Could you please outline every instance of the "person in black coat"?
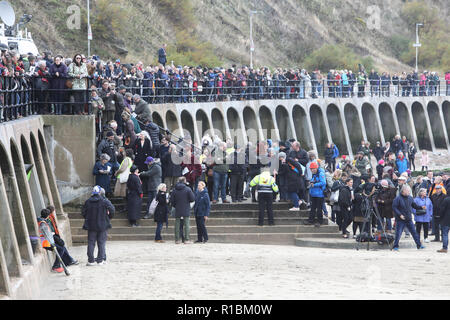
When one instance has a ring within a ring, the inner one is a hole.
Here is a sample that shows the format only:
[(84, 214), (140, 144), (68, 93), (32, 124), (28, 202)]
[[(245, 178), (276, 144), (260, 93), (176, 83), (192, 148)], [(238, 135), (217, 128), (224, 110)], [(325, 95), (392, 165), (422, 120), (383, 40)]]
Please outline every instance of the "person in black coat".
[(161, 159), (162, 173), (163, 178), (165, 183), (167, 187), (169, 193), (175, 185), (178, 178), (182, 176), (181, 161), (176, 165), (172, 160), (182, 156), (178, 155), (175, 144), (171, 144), (168, 152), (163, 155)]
[[(135, 142), (134, 147), (135, 158), (134, 163), (138, 168), (140, 172), (145, 172), (148, 168), (147, 164), (145, 163), (147, 159), (152, 153), (152, 144), (145, 131), (142, 131), (139, 135)], [(144, 193), (148, 193), (147, 186), (147, 178), (142, 178), (143, 185), (143, 189)]]
[[(115, 209), (109, 200), (100, 195), (101, 190), (101, 186), (95, 186), (92, 191), (92, 195), (85, 203), (82, 210), (82, 215), (85, 220), (83, 225), (83, 229), (88, 231), (88, 248), (87, 252), (88, 258), (87, 266), (91, 266), (95, 265), (95, 261), (99, 264), (104, 264), (106, 260), (106, 250), (107, 230), (111, 228), (110, 219), (114, 218)], [(96, 243), (98, 246), (98, 251), (97, 258), (94, 260), (94, 251)]]
[(302, 173), (303, 175), (302, 169), (298, 161), (288, 157), (286, 160), (281, 157), (281, 166), (279, 170), (279, 174), (285, 177), (286, 190), (288, 197), (293, 202), (293, 208), (289, 209), (291, 211), (300, 211), (300, 205), (301, 201), (298, 196), (300, 188), (303, 184)]
[(245, 174), (247, 169), (248, 161), (245, 154), (242, 149), (235, 146), (235, 150), (236, 150), (233, 154), (233, 163), (229, 165), (230, 188), (231, 197), (233, 202), (242, 202), (243, 198), (243, 187)]
[(133, 165), (130, 169), (130, 174), (127, 183), (127, 203), (128, 219), (131, 227), (138, 227), (138, 221), (141, 217), (142, 203), (143, 194), (142, 185), (141, 181), (139, 177), (139, 170), (137, 166)]
[(328, 143), (326, 147), (324, 155), (325, 157), (325, 162), (328, 167), (328, 170), (331, 171), (333, 167), (333, 159), (334, 151), (330, 143)]
[(50, 89), (52, 89), (52, 99), (54, 103), (55, 107), (54, 114), (61, 115), (63, 110), (63, 106), (62, 102), (66, 101), (65, 94), (64, 90), (66, 86), (65, 84), (67, 80), (68, 73), (68, 69), (66, 65), (62, 61), (62, 56), (58, 55), (55, 59), (55, 62), (51, 65), (49, 69), (49, 73), (51, 77), (50, 84)]
[[(348, 238), (348, 233), (347, 228), (352, 220), (352, 215), (353, 193), (353, 179), (347, 178), (345, 182), (345, 186), (340, 187), (339, 191), (338, 204), (340, 209), (341, 221), (341, 227), (342, 233), (344, 238)], [(338, 183), (338, 181), (335, 182)]]
[(162, 44), (164, 45), (158, 50), (158, 62), (164, 66), (164, 68), (167, 62), (167, 56), (166, 49), (167, 45), (166, 44)]
[(384, 149), (379, 141), (377, 141), (376, 146), (373, 150), (373, 153), (377, 161), (377, 162), (384, 158)]
[(194, 243), (206, 243), (208, 240), (208, 235), (207, 230), (205, 224), (209, 216), (210, 212), (210, 200), (208, 192), (206, 188), (205, 182), (199, 181), (197, 191), (195, 197), (194, 214), (196, 219), (197, 233), (198, 239)]
[(448, 235), (450, 227), (450, 195), (447, 195), (443, 202), (441, 203), (439, 216), (440, 214), (440, 223), (442, 230), (443, 248), (437, 251), (438, 252), (443, 253), (447, 253), (448, 247)]
[(168, 224), (168, 216), (169, 212), (167, 194), (167, 186), (164, 184), (160, 184), (158, 187), (158, 192), (156, 196), (156, 200), (158, 204), (155, 209), (154, 216), (154, 220), (157, 224), (156, 232), (155, 237), (155, 242), (160, 243), (164, 243), (161, 236), (161, 232), (164, 223)]
[(141, 179), (145, 178), (147, 185), (147, 190), (148, 198), (146, 210), (146, 215), (142, 218), (147, 219), (151, 218), (148, 213), (151, 203), (156, 196), (157, 192), (157, 189), (161, 182), (161, 178), (162, 172), (160, 163), (151, 157), (148, 157), (145, 163), (149, 166), (146, 171), (140, 173), (140, 177)]

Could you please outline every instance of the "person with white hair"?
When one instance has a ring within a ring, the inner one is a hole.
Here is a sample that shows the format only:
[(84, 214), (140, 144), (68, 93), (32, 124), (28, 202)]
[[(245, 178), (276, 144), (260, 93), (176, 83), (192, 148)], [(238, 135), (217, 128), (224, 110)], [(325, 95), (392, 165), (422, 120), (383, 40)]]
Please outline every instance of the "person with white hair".
[(416, 204), (411, 196), (411, 189), (406, 183), (401, 189), (400, 194), (394, 199), (392, 207), (393, 209), (396, 222), (396, 226), (395, 239), (394, 243), (393, 250), (398, 251), (399, 249), (399, 242), (404, 229), (407, 228), (412, 235), (418, 249), (424, 249), (425, 247), (421, 244), (419, 236), (415, 228), (413, 223), (412, 218), (413, 209), (420, 210), (424, 208)]
[(104, 153), (100, 155), (100, 161), (97, 162), (94, 166), (93, 170), (93, 174), (96, 178), (95, 179), (96, 186), (97, 185), (101, 187), (104, 188), (107, 194), (111, 193), (110, 183), (112, 172), (112, 166), (110, 162), (110, 157), (108, 154)]

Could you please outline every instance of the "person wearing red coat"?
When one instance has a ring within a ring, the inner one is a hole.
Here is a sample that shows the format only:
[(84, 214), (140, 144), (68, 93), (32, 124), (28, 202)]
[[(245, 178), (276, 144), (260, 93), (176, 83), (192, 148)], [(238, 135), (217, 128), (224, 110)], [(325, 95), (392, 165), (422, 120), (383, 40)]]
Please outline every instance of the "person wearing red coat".
[(183, 161), (181, 165), (182, 169), (182, 174), (185, 178), (190, 188), (194, 191), (197, 189), (197, 185), (200, 177), (202, 173), (202, 169), (199, 158), (194, 155), (191, 150), (188, 150), (184, 156)]

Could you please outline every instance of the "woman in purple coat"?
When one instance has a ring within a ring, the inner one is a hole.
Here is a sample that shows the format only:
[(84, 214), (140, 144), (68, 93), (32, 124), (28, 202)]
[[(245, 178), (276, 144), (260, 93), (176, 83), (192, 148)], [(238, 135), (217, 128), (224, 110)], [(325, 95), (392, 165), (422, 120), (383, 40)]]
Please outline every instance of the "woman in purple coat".
[(62, 115), (63, 104), (61, 103), (65, 101), (65, 94), (64, 90), (65, 88), (65, 84), (67, 80), (68, 70), (66, 65), (62, 61), (62, 56), (58, 55), (55, 59), (53, 64), (50, 66), (49, 71), (51, 77), (50, 80), (51, 97), (55, 107), (54, 113), (58, 115)]
[(433, 210), (433, 206), (431, 201), (429, 197), (427, 197), (427, 191), (424, 187), (419, 190), (418, 196), (413, 200), (416, 204), (422, 207), (422, 210), (413, 209), (415, 218), (415, 222), (416, 230), (420, 238), (421, 227), (423, 226), (424, 232), (424, 242), (429, 243), (428, 236), (428, 228), (432, 218)]

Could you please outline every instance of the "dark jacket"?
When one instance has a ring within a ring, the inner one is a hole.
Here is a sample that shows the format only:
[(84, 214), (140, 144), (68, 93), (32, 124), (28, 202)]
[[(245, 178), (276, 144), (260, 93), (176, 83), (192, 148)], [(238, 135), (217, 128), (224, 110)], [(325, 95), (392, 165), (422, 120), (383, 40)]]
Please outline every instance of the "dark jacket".
[(229, 165), (229, 175), (234, 175), (245, 176), (246, 170), (247, 170), (248, 160), (246, 157), (245, 153), (239, 153), (235, 151), (233, 154), (233, 161), (234, 162)]
[(162, 171), (160, 163), (156, 162), (152, 162), (148, 167), (148, 170), (140, 174), (141, 179), (142, 178), (147, 178), (147, 190), (150, 191), (156, 191), (158, 187), (161, 182)]
[[(395, 198), (393, 202), (392, 208), (394, 212), (395, 219), (401, 221), (411, 221), (412, 219), (412, 208), (417, 209), (422, 209), (422, 207), (417, 205), (414, 201), (412, 197), (410, 196), (407, 197), (400, 194), (400, 195)], [(400, 215), (403, 215), (405, 218), (405, 220), (400, 219)]]
[(443, 227), (444, 226), (450, 227), (450, 196), (447, 196), (443, 202), (441, 203), (440, 212), (440, 223)]
[[(67, 66), (63, 63), (59, 63), (61, 64), (58, 66), (56, 64), (52, 64), (49, 69), (49, 72), (51, 76), (50, 85), (50, 89), (63, 89), (65, 88), (65, 84), (67, 80), (68, 72)], [(59, 73), (59, 77), (55, 76), (57, 71)]]
[(135, 110), (135, 112), (139, 121), (144, 122), (148, 119), (148, 120), (151, 119), (151, 114), (150, 107), (145, 100), (141, 99), (136, 105)]
[(175, 218), (185, 217), (189, 217), (190, 213), (190, 202), (195, 201), (195, 197), (193, 192), (188, 186), (183, 183), (177, 183), (177, 184), (172, 192), (170, 200), (171, 205), (175, 208)]
[(392, 203), (396, 196), (396, 188), (390, 187), (386, 188), (382, 188), (382, 189), (379, 193), (376, 200), (381, 217), (386, 218), (393, 218), (393, 214)]
[(445, 194), (441, 192), (442, 193), (438, 195), (437, 193), (431, 195), (431, 200), (433, 207), (433, 214), (434, 218), (439, 219), (440, 219), (440, 215), (442, 206), (446, 196)]
[(145, 163), (146, 159), (151, 155), (152, 148), (151, 150), (151, 144), (150, 140), (146, 139), (145, 140), (144, 144), (142, 147), (141, 140), (142, 139), (136, 139), (136, 141), (134, 147), (135, 158), (134, 163), (139, 169), (140, 172), (147, 170), (147, 166)]
[(158, 62), (164, 65), (167, 63), (166, 52), (163, 47), (158, 50)]
[(163, 155), (161, 159), (162, 171), (163, 177), (180, 177), (182, 174), (181, 164), (174, 164), (172, 160), (172, 155), (169, 151)]
[[(341, 210), (341, 212), (343, 212), (347, 211), (347, 212), (351, 211), (352, 204), (351, 191), (350, 187), (346, 185), (340, 188), (339, 191), (338, 203)], [(340, 183), (337, 180), (336, 183)]]
[(158, 201), (158, 204), (155, 209), (154, 217), (154, 221), (162, 223), (166, 222), (167, 224), (168, 220), (168, 216), (169, 212), (168, 203), (166, 196), (166, 192), (161, 191), (160, 190), (156, 196), (156, 201)]
[(301, 149), (298, 151), (291, 150), (289, 153), (288, 157), (293, 158), (297, 158), (301, 165), (302, 164), (305, 168), (309, 161), (308, 154), (304, 149)]
[(327, 162), (331, 162), (333, 158), (334, 152), (333, 148), (329, 147), (331, 148), (326, 148), (325, 151), (324, 155), (325, 157), (325, 161)]
[(299, 163), (292, 158), (288, 158), (286, 162), (280, 166), (279, 173), (280, 175), (285, 177), (286, 192), (293, 192), (298, 193), (301, 188), (304, 184), (303, 179), (303, 174), (302, 169)]
[(84, 230), (94, 231), (101, 232), (111, 228), (110, 219), (114, 218), (115, 208), (108, 199), (104, 198), (99, 195), (93, 195), (87, 200), (86, 200), (82, 210), (82, 215), (85, 220), (83, 227)]
[(134, 174), (130, 174), (127, 183), (127, 200), (128, 220), (139, 220), (141, 216), (142, 204), (142, 200), (141, 195), (143, 194), (142, 185), (141, 181), (138, 176)]
[(373, 153), (377, 161), (381, 160), (384, 156), (384, 148), (380, 146), (381, 147), (376, 147), (373, 149)]
[(160, 133), (160, 128), (153, 122), (149, 122), (149, 123), (145, 125), (144, 130), (146, 130), (149, 134), (152, 143), (154, 154), (153, 152), (153, 157), (158, 158), (160, 157), (159, 154), (154, 152), (159, 152), (160, 144), (160, 140), (162, 139), (162, 135)]
[(195, 196), (194, 215), (197, 217), (205, 216), (209, 216), (210, 210), (210, 200), (207, 188), (204, 188), (202, 192), (198, 191), (197, 191)]

